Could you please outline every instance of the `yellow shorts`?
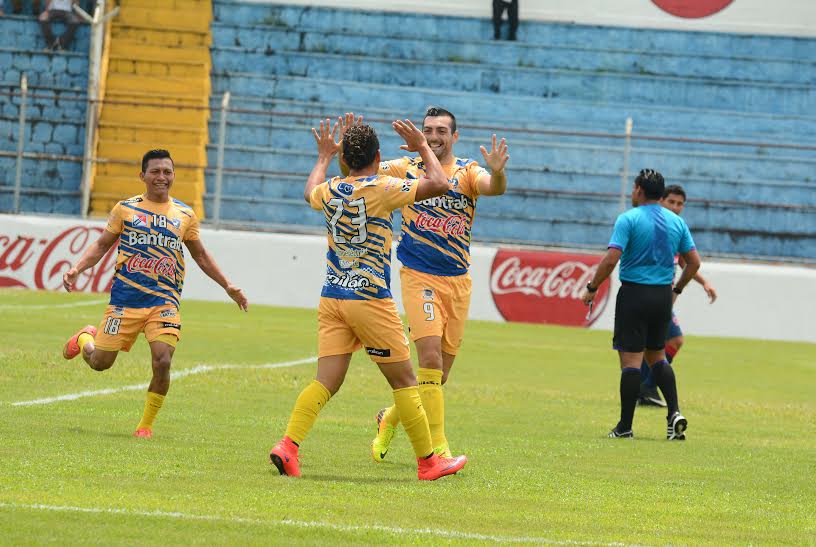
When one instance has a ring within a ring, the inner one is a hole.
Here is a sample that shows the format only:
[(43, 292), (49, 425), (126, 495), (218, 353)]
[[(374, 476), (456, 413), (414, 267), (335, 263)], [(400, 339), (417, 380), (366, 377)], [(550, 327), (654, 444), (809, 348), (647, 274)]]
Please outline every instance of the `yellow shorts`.
[(410, 338), (415, 341), (428, 336), (441, 336), (441, 350), (452, 355), (457, 354), (461, 344), (469, 308), (472, 289), (472, 281), (469, 273), (458, 276), (441, 276), (424, 273), (403, 266), (400, 270), (400, 275), (403, 303), (408, 319)]
[(378, 363), (389, 363), (410, 360), (410, 349), (396, 305), (392, 299), (345, 300), (321, 297), (318, 312), (319, 335), (318, 340), (318, 356), (323, 357), (351, 353), (364, 346), (372, 361)]
[(169, 342), (172, 338), (164, 335), (174, 335), (176, 343), (180, 338), (181, 320), (180, 313), (173, 304), (146, 308), (131, 308), (109, 305), (99, 326), (97, 335), (94, 340), (95, 347), (105, 351), (129, 351), (140, 332), (144, 332), (148, 342), (153, 342), (162, 336), (162, 341)]

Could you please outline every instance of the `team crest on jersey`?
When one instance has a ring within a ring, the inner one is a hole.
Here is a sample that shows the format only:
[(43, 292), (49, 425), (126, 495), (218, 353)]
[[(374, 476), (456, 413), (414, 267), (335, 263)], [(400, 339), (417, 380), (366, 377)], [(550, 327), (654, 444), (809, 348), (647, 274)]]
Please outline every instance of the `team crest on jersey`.
[(354, 189), (354, 186), (348, 183), (340, 183), (337, 187), (338, 192), (339, 192), (344, 195), (349, 196), (353, 193)]
[(425, 288), (427, 289), (423, 289), (423, 299), (427, 301), (432, 301), (434, 298), (434, 290), (429, 288)]
[(181, 220), (179, 219), (174, 218), (172, 219), (168, 219), (168, 221), (173, 227), (177, 229), (180, 228), (181, 224)]
[(139, 227), (148, 228), (148, 216), (145, 214), (134, 214), (133, 216), (132, 223), (133, 227)]
[(449, 182), (453, 188), (457, 188), (459, 184), (459, 179), (456, 177), (450, 179)]

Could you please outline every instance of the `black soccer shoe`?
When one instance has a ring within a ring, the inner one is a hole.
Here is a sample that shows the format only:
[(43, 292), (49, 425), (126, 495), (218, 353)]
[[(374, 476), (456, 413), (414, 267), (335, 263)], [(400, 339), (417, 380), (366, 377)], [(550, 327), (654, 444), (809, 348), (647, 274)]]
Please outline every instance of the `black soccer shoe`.
[(638, 399), (638, 405), (645, 406), (666, 407), (667, 405), (660, 396), (656, 387), (647, 387), (641, 384), (640, 393)]
[(687, 428), (687, 420), (679, 411), (675, 411), (667, 420), (667, 440), (685, 440), (685, 431)]

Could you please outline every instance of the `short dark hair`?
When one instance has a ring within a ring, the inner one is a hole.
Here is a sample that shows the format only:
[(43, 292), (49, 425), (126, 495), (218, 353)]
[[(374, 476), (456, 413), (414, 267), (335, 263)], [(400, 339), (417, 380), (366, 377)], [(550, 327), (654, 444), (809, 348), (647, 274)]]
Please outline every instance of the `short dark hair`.
[(437, 107), (432, 106), (427, 108), (425, 115), (423, 119), (423, 127), (425, 118), (432, 117), (447, 116), (451, 118), (451, 133), (456, 132), (457, 128), (456, 119), (454, 115), (449, 111), (445, 109)]
[(145, 174), (149, 160), (154, 159), (162, 159), (166, 158), (170, 159), (174, 166), (172, 158), (169, 151), (164, 149), (152, 149), (145, 153), (142, 159), (141, 168), (141, 172)]
[(663, 195), (665, 186), (664, 177), (659, 172), (652, 169), (642, 169), (639, 173), (635, 180), (635, 185), (643, 188), (646, 199), (655, 200), (660, 199)]
[(346, 130), (343, 136), (343, 147), (342, 151), (343, 157), (343, 161), (352, 169), (361, 169), (370, 165), (375, 161), (377, 153), (379, 149), (379, 143), (377, 135), (375, 131), (370, 125), (364, 124), (360, 125), (352, 125)]
[(671, 194), (679, 195), (683, 197), (684, 203), (687, 199), (686, 193), (682, 186), (678, 185), (670, 185), (665, 188), (662, 198), (665, 199)]

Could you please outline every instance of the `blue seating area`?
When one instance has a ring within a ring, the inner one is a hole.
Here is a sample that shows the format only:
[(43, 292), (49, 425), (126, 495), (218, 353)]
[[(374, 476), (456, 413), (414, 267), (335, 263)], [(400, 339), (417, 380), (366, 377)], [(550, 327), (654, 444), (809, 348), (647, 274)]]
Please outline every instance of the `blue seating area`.
[(5, 4), (6, 15), (0, 18), (0, 64), (3, 68), (0, 78), (0, 182), (0, 213), (13, 210), (13, 186), (15, 181), (20, 105), (20, 97), (9, 94), (19, 93), (21, 74), (26, 73), (29, 87), (29, 96), (27, 101), (24, 149), (25, 154), (45, 154), (49, 157), (24, 157), (22, 174), (21, 212), (40, 213), (80, 214), (81, 162), (52, 156), (73, 156), (81, 158), (84, 150), (86, 106), (84, 100), (87, 91), (89, 34), (88, 25), (81, 25), (69, 50), (57, 53), (44, 50), (44, 41), (36, 19), (32, 14), (11, 15), (10, 3)]
[[(663, 171), (670, 183), (683, 183), (691, 198), (685, 215), (704, 254), (816, 258), (816, 115), (816, 39), (661, 31), (522, 21), (518, 42), (494, 42), (489, 20), (280, 5), (266, 5), (215, 0), (213, 32), (213, 106), (227, 90), (233, 95), (226, 137), (223, 218), (227, 222), (256, 222), (297, 229), (322, 226), (322, 218), (305, 210), (300, 191), (315, 157), (310, 129), (320, 117), (352, 110), (364, 114), (378, 130), (384, 158), (399, 156), (399, 140), (387, 124), (397, 116), (418, 119), (430, 103), (456, 112), (460, 130), (457, 155), (480, 159), (479, 144), (487, 144), (493, 130), (508, 138), (511, 148), (510, 187), (506, 196), (480, 200), (473, 237), (485, 241), (498, 240), (602, 248), (619, 207), (625, 119), (631, 116), (634, 125), (627, 192), (635, 172), (646, 165)], [(218, 123), (213, 115), (210, 143), (218, 142)], [(209, 145), (209, 166), (216, 164), (216, 146)], [(207, 176), (211, 204), (213, 172)], [(648, 137), (673, 137), (686, 140), (670, 141)], [(758, 144), (728, 145), (723, 140)], [(391, 32), (409, 27), (410, 33)]]

